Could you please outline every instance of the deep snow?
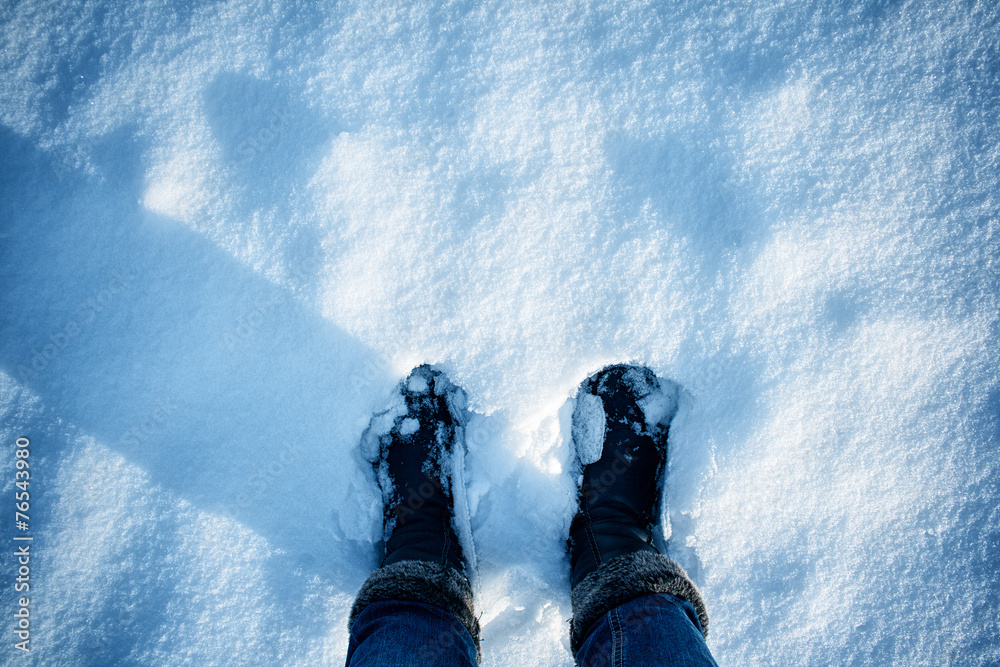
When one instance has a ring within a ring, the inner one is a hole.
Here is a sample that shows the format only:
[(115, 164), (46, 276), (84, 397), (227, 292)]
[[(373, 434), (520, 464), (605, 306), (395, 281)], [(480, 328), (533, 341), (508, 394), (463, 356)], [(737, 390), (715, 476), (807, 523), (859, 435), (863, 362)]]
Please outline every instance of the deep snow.
[[(703, 589), (712, 617), (711, 648), (721, 664), (1000, 665), (1000, 461), (998, 455), (1000, 168), (998, 10), (987, 2), (545, 3), (541, 2), (143, 3), (26, 0), (0, 5), (0, 482), (6, 511), (0, 656), (11, 664), (342, 664), (349, 604), (375, 561), (381, 508), (358, 439), (400, 378), (419, 362), (441, 363), (470, 399), (466, 480), (478, 568), (486, 665), (570, 665), (568, 563), (563, 550), (574, 503), (569, 438), (573, 391), (582, 379), (608, 361), (640, 361), (684, 388), (672, 430), (668, 501), (672, 551)], [(14, 440), (31, 438), (31, 656), (13, 649)]]

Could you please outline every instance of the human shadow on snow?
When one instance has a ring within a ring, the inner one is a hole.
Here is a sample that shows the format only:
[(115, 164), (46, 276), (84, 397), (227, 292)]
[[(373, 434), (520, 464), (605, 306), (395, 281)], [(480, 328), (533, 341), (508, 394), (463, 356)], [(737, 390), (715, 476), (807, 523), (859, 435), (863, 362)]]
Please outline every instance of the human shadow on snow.
[[(292, 295), (176, 219), (146, 211), (142, 205), (143, 147), (128, 128), (108, 136), (91, 153), (99, 161), (91, 171), (65, 169), (11, 129), (0, 128), (3, 200), (0, 281), (0, 368), (42, 399), (47, 421), (66, 424), (62, 443), (46, 443), (50, 455), (63, 457), (74, 441), (70, 428), (111, 448), (142, 469), (154, 483), (207, 512), (231, 516), (288, 554), (290, 564), (350, 589), (364, 577), (371, 565), (369, 535), (342, 530), (331, 508), (354, 512), (351, 482), (357, 476), (355, 445), (368, 417), (397, 381), (384, 359)], [(294, 281), (310, 282), (322, 259), (318, 244), (289, 269)], [(277, 595), (290, 565), (282, 562), (273, 573)], [(166, 555), (159, 545), (147, 558)], [(363, 517), (344, 522), (356, 526), (364, 523)]]

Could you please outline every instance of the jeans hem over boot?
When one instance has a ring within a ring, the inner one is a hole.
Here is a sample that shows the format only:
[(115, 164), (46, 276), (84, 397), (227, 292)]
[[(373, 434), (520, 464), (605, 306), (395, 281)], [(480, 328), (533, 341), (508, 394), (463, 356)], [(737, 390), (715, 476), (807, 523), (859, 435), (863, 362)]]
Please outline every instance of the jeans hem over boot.
[(405, 560), (377, 569), (369, 577), (358, 592), (349, 617), (348, 628), (353, 626), (358, 617), (367, 606), (375, 602), (391, 600), (417, 602), (433, 605), (450, 613), (467, 629), (475, 642), (477, 653), (480, 653), (480, 628), (478, 620), (474, 613), (472, 588), (467, 578), (452, 567), (428, 561)]
[(647, 551), (642, 551), (620, 556), (604, 563), (573, 588), (571, 595), (573, 613), (571, 637), (571, 645), (574, 656), (578, 652), (588, 632), (595, 622), (613, 609), (638, 597), (653, 593), (670, 594), (690, 603), (696, 611), (703, 635), (707, 637), (708, 625), (708, 613), (700, 593), (681, 566), (665, 556)]

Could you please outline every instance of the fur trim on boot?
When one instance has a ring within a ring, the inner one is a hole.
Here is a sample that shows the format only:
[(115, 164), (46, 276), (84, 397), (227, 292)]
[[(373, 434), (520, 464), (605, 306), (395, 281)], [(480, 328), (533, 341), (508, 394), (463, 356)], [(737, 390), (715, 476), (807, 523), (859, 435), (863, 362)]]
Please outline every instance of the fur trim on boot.
[(708, 614), (700, 593), (680, 565), (665, 556), (648, 551), (642, 551), (620, 556), (605, 563), (589, 575), (572, 590), (571, 599), (573, 612), (571, 642), (573, 654), (578, 652), (588, 631), (595, 622), (612, 609), (641, 596), (655, 593), (670, 594), (690, 603), (696, 610), (703, 634), (707, 637), (708, 625)]
[(348, 626), (349, 631), (358, 617), (367, 606), (375, 602), (390, 600), (420, 602), (436, 606), (450, 613), (464, 625), (474, 640), (478, 653), (480, 649), (480, 629), (478, 620), (474, 613), (472, 588), (467, 578), (451, 567), (445, 567), (429, 561), (408, 560), (395, 563), (374, 571), (365, 582), (357, 595), (350, 614)]

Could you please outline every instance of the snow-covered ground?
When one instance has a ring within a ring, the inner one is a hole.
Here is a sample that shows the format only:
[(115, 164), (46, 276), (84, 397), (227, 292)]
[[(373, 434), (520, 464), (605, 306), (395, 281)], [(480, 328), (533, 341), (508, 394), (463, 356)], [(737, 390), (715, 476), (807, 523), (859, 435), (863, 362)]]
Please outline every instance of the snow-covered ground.
[[(673, 429), (668, 501), (672, 551), (703, 589), (712, 615), (711, 648), (722, 665), (1000, 665), (1000, 383), (1000, 21), (992, 2), (589, 2), (217, 2), (24, 0), (0, 5), (0, 464), (4, 661), (38, 665), (338, 664), (346, 655), (346, 617), (353, 595), (375, 563), (380, 513), (371, 470), (358, 454), (359, 435), (401, 377), (418, 362), (441, 363), (470, 396), (467, 483), (478, 562), (485, 665), (568, 665), (569, 584), (564, 545), (574, 501), (569, 438), (573, 390), (591, 372), (611, 360), (643, 362), (684, 388)], [(30, 438), (30, 656), (15, 650), (15, 438)]]

